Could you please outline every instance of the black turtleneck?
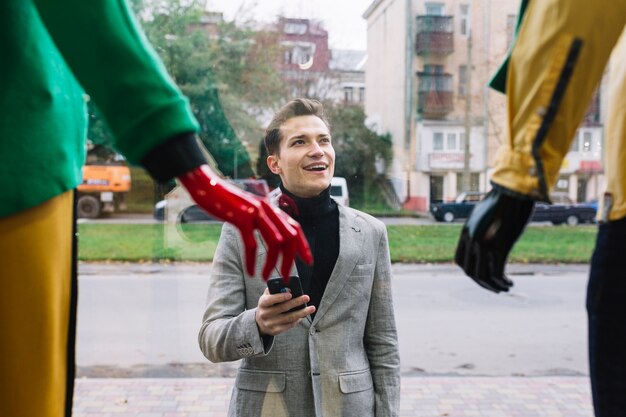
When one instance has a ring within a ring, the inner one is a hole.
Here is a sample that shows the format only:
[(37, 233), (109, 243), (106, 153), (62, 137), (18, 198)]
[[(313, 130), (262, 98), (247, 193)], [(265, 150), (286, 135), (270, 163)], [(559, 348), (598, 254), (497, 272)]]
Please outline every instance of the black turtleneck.
[(302, 283), (304, 293), (310, 296), (310, 301), (307, 305), (314, 305), (317, 310), (331, 274), (334, 268), (339, 252), (339, 214), (336, 202), (330, 198), (330, 186), (318, 196), (310, 198), (299, 198), (288, 191), (280, 184), (282, 194), (279, 200), (279, 206), (300, 223), (309, 244), (315, 262), (311, 267), (298, 258), (295, 263)]

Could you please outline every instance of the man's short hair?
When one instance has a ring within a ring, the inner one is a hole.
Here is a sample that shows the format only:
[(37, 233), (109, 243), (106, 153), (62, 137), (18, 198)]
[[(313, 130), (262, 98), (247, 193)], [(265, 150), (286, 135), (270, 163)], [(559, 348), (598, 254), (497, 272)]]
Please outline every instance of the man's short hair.
[(281, 108), (274, 116), (267, 128), (264, 143), (269, 155), (277, 155), (279, 151), (280, 142), (282, 138), (280, 131), (281, 126), (289, 119), (300, 116), (308, 116), (310, 115), (319, 117), (326, 125), (330, 130), (330, 125), (325, 116), (323, 106), (318, 100), (303, 98), (298, 98), (291, 101)]

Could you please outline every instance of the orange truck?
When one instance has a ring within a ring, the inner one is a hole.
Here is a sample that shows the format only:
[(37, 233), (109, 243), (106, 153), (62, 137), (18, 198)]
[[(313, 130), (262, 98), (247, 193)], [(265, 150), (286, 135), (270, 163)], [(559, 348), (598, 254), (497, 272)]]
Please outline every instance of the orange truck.
[(77, 214), (79, 218), (97, 218), (103, 213), (109, 213), (126, 209), (125, 201), (125, 197), (131, 187), (131, 180), (130, 169), (124, 165), (85, 165), (82, 170), (83, 176), (83, 182), (78, 187)]

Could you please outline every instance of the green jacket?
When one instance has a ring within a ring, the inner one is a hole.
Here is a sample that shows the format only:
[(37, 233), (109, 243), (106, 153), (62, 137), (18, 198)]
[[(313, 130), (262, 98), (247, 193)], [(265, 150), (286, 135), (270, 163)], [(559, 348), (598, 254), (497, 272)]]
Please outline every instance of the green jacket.
[(75, 187), (81, 182), (81, 168), (85, 158), (86, 112), (85, 100), (90, 96), (102, 112), (116, 138), (115, 146), (132, 163), (139, 163), (152, 149), (178, 135), (197, 131), (198, 127), (186, 99), (170, 79), (158, 57), (147, 42), (123, 0), (92, 1), (76, 0), (5, 0), (0, 3), (0, 183), (0, 218), (34, 206)]
[[(509, 59), (510, 61), (510, 55), (514, 45), (516, 44), (514, 39), (506, 58), (494, 75), (490, 81), (489, 86), (495, 90), (506, 93), (506, 81)], [(530, 0), (521, 0), (520, 10), (518, 14), (515, 31), (515, 39), (516, 39), (524, 15), (527, 7), (527, 5)]]

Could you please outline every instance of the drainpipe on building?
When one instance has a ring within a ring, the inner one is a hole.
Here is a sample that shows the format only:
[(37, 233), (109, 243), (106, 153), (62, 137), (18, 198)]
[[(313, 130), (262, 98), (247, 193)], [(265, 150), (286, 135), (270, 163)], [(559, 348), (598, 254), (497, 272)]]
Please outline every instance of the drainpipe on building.
[(405, 163), (407, 188), (405, 202), (409, 202), (411, 195), (411, 172), (413, 155), (411, 155), (412, 143), (412, 138), (411, 134), (412, 130), (413, 114), (413, 22), (412, 0), (405, 0), (406, 27), (405, 40), (406, 45), (405, 50), (405, 124), (404, 135)]
[[(483, 112), (484, 142), (484, 187), (482, 191), (487, 192), (489, 183), (488, 175), (489, 135), (489, 126), (490, 122), (489, 109), (489, 87), (486, 82), (483, 86)], [(483, 33), (485, 57), (484, 62), (490, 63), (490, 54), (491, 46), (490, 42), (491, 24), (491, 0), (487, 0), (486, 8), (483, 10), (485, 21), (483, 27)], [(491, 70), (487, 63), (487, 73)]]
[(464, 155), (464, 161), (462, 185), (462, 191), (470, 191), (470, 161), (471, 123), (472, 125), (471, 116), (472, 88), (472, 30), (470, 25), (467, 40), (467, 59), (466, 63), (467, 71), (466, 89), (465, 112), (465, 132)]

